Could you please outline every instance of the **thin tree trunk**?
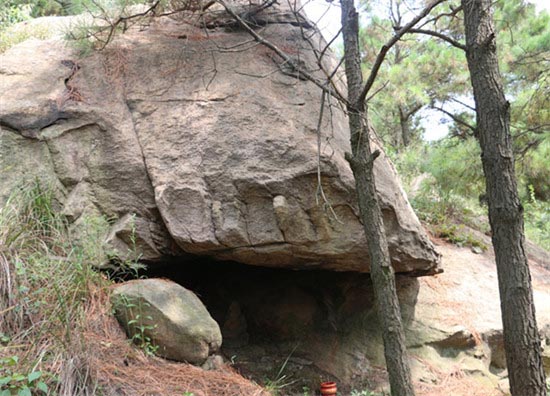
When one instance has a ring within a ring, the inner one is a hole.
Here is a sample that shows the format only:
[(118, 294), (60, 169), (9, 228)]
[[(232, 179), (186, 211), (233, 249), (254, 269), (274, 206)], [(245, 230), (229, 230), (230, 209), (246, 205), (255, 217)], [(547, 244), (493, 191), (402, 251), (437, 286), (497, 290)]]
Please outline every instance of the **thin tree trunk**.
[(386, 365), (388, 370), (392, 395), (397, 396), (413, 396), (414, 392), (406, 350), (404, 333), (396, 290), (394, 272), (391, 265), (381, 210), (376, 191), (373, 169), (374, 161), (380, 152), (371, 152), (369, 140), (369, 129), (366, 106), (360, 98), (363, 86), (358, 38), (358, 17), (353, 0), (341, 0), (342, 10), (342, 29), (344, 40), (344, 57), (348, 89), (348, 112), (352, 153), (345, 155), (354, 173), (360, 213), (366, 237), (371, 266), (371, 273), (377, 304), (378, 311), (382, 326)]
[(410, 130), (409, 121), (410, 117), (408, 113), (404, 110), (402, 106), (398, 106), (400, 122), (401, 132), (402, 142), (404, 147), (407, 147), (410, 143)]
[(524, 247), (525, 241), (524, 235), (523, 210), (518, 196), (510, 131), (510, 106), (505, 98), (498, 66), (495, 35), (491, 12), (491, 0), (462, 0), (466, 36), (467, 58), (475, 98), (479, 141), (482, 151), (482, 160), (485, 176), (493, 243), (496, 259), (504, 334), (504, 340), (511, 392), (515, 396), (546, 396), (544, 374), (541, 356), (541, 347), (534, 307), (530, 273)]

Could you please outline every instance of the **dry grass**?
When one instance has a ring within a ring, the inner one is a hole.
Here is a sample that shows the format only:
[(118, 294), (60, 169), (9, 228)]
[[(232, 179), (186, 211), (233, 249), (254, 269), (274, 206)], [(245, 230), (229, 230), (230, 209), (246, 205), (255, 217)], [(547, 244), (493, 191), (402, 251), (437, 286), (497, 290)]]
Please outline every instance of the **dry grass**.
[(416, 383), (416, 394), (419, 396), (442, 396), (446, 395), (453, 396), (504, 396), (505, 394), (501, 391), (488, 386), (484, 386), (480, 384), (479, 380), (474, 377), (466, 375), (460, 371), (445, 374), (441, 384), (434, 384)]
[[(63, 349), (53, 338), (54, 334), (42, 333), (39, 338), (24, 336), (23, 332), (12, 337), (14, 342), (1, 350), (0, 357), (17, 354), (23, 362), (36, 362), (41, 371), (58, 378), (57, 386), (50, 384), (50, 388), (62, 395), (112, 395), (145, 396), (158, 395), (169, 396), (193, 394), (193, 396), (268, 396), (263, 388), (244, 378), (228, 366), (216, 371), (206, 371), (188, 364), (174, 362), (148, 355), (131, 344), (111, 312), (108, 287), (92, 286), (87, 300), (83, 301), (84, 315), (82, 323), (67, 323), (71, 326), (70, 345)], [(22, 372), (29, 371), (21, 367)]]
[(416, 382), (415, 385), (416, 394), (419, 396), (440, 396), (444, 395), (461, 396), (501, 396), (505, 395), (501, 391), (496, 389), (492, 385), (481, 382), (480, 379), (466, 373), (460, 367), (461, 361), (449, 370), (441, 370), (426, 360), (415, 357), (418, 360), (433, 374), (436, 379), (435, 383)]
[(126, 336), (110, 312), (107, 290), (101, 290), (93, 295), (88, 306), (86, 316), (87, 330), (82, 334), (87, 344), (87, 363), (93, 376), (98, 382), (103, 393), (109, 395), (143, 396), (148, 395), (182, 395), (190, 392), (195, 396), (267, 396), (266, 392), (259, 386), (245, 379), (227, 366), (220, 370), (206, 371), (192, 365), (174, 362), (147, 355), (142, 351), (129, 344)]
[(36, 395), (45, 395), (32, 381), (27, 380), (29, 373), (40, 373), (40, 380), (48, 386), (47, 394), (65, 396), (119, 395), (138, 396), (142, 395), (247, 396), (267, 395), (262, 388), (240, 376), (228, 367), (215, 371), (205, 371), (190, 365), (172, 362), (149, 356), (131, 344), (112, 315), (109, 294), (113, 282), (93, 269), (91, 263), (102, 261), (107, 249), (103, 242), (106, 222), (102, 219), (88, 219), (80, 223), (80, 230), (69, 229), (66, 223), (55, 211), (53, 194), (36, 184), (17, 192), (0, 211), (0, 361), (11, 361), (9, 368), (0, 364), (0, 380), (6, 381), (13, 395), (27, 387)]

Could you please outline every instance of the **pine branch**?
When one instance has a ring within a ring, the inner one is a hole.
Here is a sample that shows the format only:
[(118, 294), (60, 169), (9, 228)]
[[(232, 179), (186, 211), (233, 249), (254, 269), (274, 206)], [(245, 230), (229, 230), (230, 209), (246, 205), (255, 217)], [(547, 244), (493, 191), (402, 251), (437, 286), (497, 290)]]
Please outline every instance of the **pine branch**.
[(415, 25), (429, 14), (433, 8), (447, 0), (434, 0), (422, 10), (422, 12), (413, 19), (406, 25), (398, 29), (393, 36), (387, 43), (383, 45), (376, 59), (366, 83), (359, 97), (359, 101), (363, 102), (368, 94), (374, 83), (379, 71), (388, 51), (400, 40), (402, 36), (411, 30)]
[(453, 46), (460, 49), (464, 51), (466, 51), (466, 46), (463, 44), (455, 40), (448, 36), (436, 31), (421, 29), (410, 29), (408, 33), (415, 33), (428, 35), (436, 37), (441, 39), (447, 42)]

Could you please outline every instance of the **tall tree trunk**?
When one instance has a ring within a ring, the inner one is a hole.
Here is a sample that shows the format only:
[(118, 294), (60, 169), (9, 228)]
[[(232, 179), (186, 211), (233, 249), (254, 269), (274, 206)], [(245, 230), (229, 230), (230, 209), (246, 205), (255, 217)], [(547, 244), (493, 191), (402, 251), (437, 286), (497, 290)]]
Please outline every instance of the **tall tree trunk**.
[(491, 11), (491, 0), (462, 0), (466, 36), (467, 58), (476, 106), (478, 133), (482, 154), (482, 160), (485, 176), (493, 243), (496, 259), (504, 334), (504, 340), (511, 392), (515, 396), (546, 396), (544, 374), (541, 356), (541, 345), (535, 315), (530, 273), (524, 247), (525, 241), (524, 235), (523, 210), (518, 196), (510, 131), (510, 106), (505, 98), (498, 66), (495, 35)]
[(360, 98), (363, 87), (363, 81), (361, 69), (361, 61), (358, 42), (358, 17), (353, 0), (341, 0), (342, 10), (342, 29), (344, 41), (344, 58), (348, 89), (348, 112), (352, 153), (345, 155), (354, 173), (360, 213), (366, 237), (371, 266), (371, 273), (377, 304), (378, 311), (382, 326), (386, 365), (388, 370), (392, 395), (397, 396), (412, 396), (414, 393), (405, 345), (405, 340), (395, 283), (395, 275), (391, 265), (381, 210), (376, 191), (373, 169), (374, 161), (380, 152), (371, 152), (369, 137), (369, 129), (366, 106)]

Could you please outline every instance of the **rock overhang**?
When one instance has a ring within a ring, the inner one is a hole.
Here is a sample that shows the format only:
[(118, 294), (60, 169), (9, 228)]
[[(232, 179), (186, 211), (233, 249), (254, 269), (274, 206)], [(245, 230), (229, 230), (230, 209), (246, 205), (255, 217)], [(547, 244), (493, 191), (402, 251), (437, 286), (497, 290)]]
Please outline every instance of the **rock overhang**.
[[(224, 50), (251, 40), (247, 33), (216, 27), (206, 34), (203, 29), (161, 18), (145, 31), (131, 31), (104, 51), (82, 59), (57, 41), (45, 45), (27, 41), (3, 54), (1, 77), (6, 88), (0, 110), (2, 169), (7, 169), (8, 181), (1, 187), (3, 197), (24, 174), (52, 180), (65, 197), (65, 212), (75, 220), (89, 210), (117, 219), (108, 238), (123, 252), (129, 248), (132, 232), (144, 259), (153, 261), (184, 252), (254, 265), (302, 269), (368, 272), (368, 254), (355, 200), (353, 177), (343, 155), (349, 147), (346, 116), (339, 106), (330, 103), (318, 137), (317, 128), (321, 95), (317, 86), (284, 72), (273, 53), (254, 43), (236, 52)], [(439, 257), (413, 212), (389, 159), (383, 153), (375, 163), (378, 194), (381, 201), (391, 258), (396, 271), (422, 275), (439, 272)], [(280, 22), (264, 27), (261, 34), (300, 59), (315, 75), (316, 62), (310, 46), (302, 39), (300, 27)], [(24, 54), (33, 54), (33, 65), (19, 65), (19, 59)], [(32, 120), (38, 127), (30, 129), (12, 120)], [(42, 169), (34, 169), (31, 163), (43, 163)], [(68, 61), (79, 67), (67, 68)], [(319, 184), (326, 199), (320, 195)], [(318, 138), (322, 143), (318, 153)]]

